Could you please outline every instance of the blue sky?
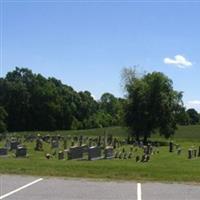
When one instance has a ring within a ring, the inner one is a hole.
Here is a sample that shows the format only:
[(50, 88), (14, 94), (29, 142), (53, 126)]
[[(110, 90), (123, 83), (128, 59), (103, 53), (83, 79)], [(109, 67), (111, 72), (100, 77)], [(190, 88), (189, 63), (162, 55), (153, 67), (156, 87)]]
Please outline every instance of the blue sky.
[(199, 90), (200, 84), (200, 28), (199, 24), (200, 14), (200, 1), (176, 2), (143, 1), (139, 3), (138, 1), (81, 1), (77, 2), (73, 1), (17, 1), (1, 0), (1, 14), (3, 23), (1, 25), (2, 40), (1, 41), (2, 52), (1, 61), (2, 75), (4, 76), (9, 71), (13, 70), (15, 66), (31, 68), (34, 73), (40, 73), (46, 77), (53, 76), (59, 79), (64, 83), (70, 85), (77, 90), (88, 90), (98, 99), (105, 92), (110, 92), (117, 96), (124, 96), (120, 85), (120, 73), (123, 68), (138, 65), (138, 70), (147, 72), (158, 71), (163, 72), (173, 80), (175, 90), (184, 91), (184, 102), (187, 107), (193, 107), (200, 111), (200, 94)]

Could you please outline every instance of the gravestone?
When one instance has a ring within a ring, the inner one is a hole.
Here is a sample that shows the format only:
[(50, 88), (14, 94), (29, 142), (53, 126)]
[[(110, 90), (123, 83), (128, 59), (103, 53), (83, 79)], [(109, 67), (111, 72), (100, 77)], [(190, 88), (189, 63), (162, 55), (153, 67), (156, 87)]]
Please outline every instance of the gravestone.
[(52, 140), (51, 143), (51, 147), (52, 149), (57, 148), (59, 148), (59, 141), (57, 140)]
[(5, 144), (4, 147), (5, 148), (9, 150), (10, 148), (10, 141), (7, 139)]
[(36, 141), (35, 151), (43, 151), (43, 140), (39, 138), (37, 138)]
[(67, 139), (65, 138), (63, 142), (63, 145), (64, 149), (67, 149)]
[(173, 142), (170, 142), (169, 145), (169, 152), (173, 152), (174, 145)]
[(123, 156), (122, 152), (119, 152), (119, 156), (118, 154), (119, 159), (122, 159), (122, 155)]
[(78, 140), (79, 142), (79, 146), (82, 146), (83, 142), (83, 136), (81, 136), (83, 135), (79, 136)]
[(89, 147), (88, 152), (88, 160), (94, 160), (101, 159), (101, 148), (98, 146), (92, 146), (94, 147)]
[(49, 143), (50, 137), (49, 135), (46, 135), (42, 137), (42, 140), (48, 143)]
[(118, 158), (118, 152), (115, 152), (114, 157), (114, 158)]
[(191, 149), (189, 149), (188, 152), (188, 159), (192, 159), (193, 150)]
[(197, 149), (194, 149), (193, 152), (195, 159), (197, 156)]
[(132, 157), (132, 152), (129, 152), (128, 155), (128, 159), (131, 159)]
[(23, 147), (18, 147), (16, 150), (16, 157), (26, 157), (27, 153), (27, 148)]
[(198, 156), (199, 158), (200, 156), (200, 147), (199, 145)]
[(106, 147), (104, 153), (105, 151), (105, 158), (108, 159), (112, 159), (114, 157), (113, 153), (114, 155), (113, 147), (112, 146), (108, 146)]
[(125, 151), (124, 156), (124, 157), (122, 158), (127, 159), (127, 153)]
[(64, 158), (64, 152), (63, 151), (59, 151), (58, 154), (58, 158), (59, 160), (63, 160)]
[(181, 153), (181, 148), (179, 147), (177, 151), (177, 154), (180, 155)]
[(7, 148), (0, 148), (0, 156), (5, 156), (9, 153), (8, 152)]
[(17, 141), (11, 141), (10, 144), (10, 150), (16, 150), (18, 145), (19, 145), (19, 142)]
[(136, 162), (139, 162), (140, 160), (140, 156), (138, 154), (136, 157)]
[(75, 143), (72, 139), (71, 143), (71, 147), (74, 147)]
[(68, 156), (68, 158), (69, 160), (74, 159), (82, 159), (83, 157), (84, 148), (81, 146), (82, 147), (76, 146), (74, 147), (70, 147), (69, 151), (67, 152)]

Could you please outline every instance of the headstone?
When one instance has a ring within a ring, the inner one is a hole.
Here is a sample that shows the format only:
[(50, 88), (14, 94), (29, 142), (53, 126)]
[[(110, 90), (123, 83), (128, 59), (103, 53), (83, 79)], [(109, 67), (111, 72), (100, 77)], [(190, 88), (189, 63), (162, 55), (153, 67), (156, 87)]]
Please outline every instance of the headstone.
[(181, 153), (181, 148), (179, 147), (177, 151), (177, 154), (180, 155)]
[(128, 159), (131, 159), (132, 157), (132, 152), (129, 152), (128, 155)]
[(71, 147), (75, 146), (74, 145), (74, 141), (71, 141)]
[(140, 156), (138, 154), (136, 157), (136, 162), (139, 162), (140, 160)]
[(145, 153), (143, 156), (142, 154), (141, 162), (145, 162), (145, 155), (146, 157)]
[(113, 147), (112, 146), (108, 146), (106, 147), (104, 153), (105, 151), (105, 158), (108, 159), (112, 159), (114, 157), (113, 153), (114, 155)]
[(82, 134), (79, 138), (79, 146), (82, 146), (83, 142), (83, 138)]
[(118, 152), (115, 152), (114, 157), (114, 158), (118, 158)]
[(18, 147), (16, 150), (16, 157), (26, 157), (27, 153), (27, 148), (23, 147)]
[(188, 151), (188, 159), (192, 159), (192, 151), (194, 150), (190, 149)]
[(98, 146), (92, 146), (94, 147), (89, 147), (88, 152), (88, 160), (95, 160), (103, 158), (101, 156), (101, 148)]
[(97, 145), (100, 146), (101, 146), (101, 136), (99, 136), (98, 139)]
[(42, 139), (38, 138), (36, 139), (36, 143), (35, 150), (38, 151), (43, 151), (43, 143)]
[(200, 156), (200, 147), (199, 145), (198, 156), (199, 158)]
[(127, 153), (125, 151), (124, 156), (124, 157), (122, 158), (127, 159)]
[(64, 158), (64, 152), (63, 151), (59, 151), (58, 154), (58, 158), (59, 160), (63, 160)]
[(65, 138), (63, 142), (63, 145), (64, 149), (67, 149), (67, 139)]
[(197, 149), (194, 149), (193, 152), (195, 159), (197, 156)]
[(83, 157), (83, 150), (84, 150), (81, 145), (81, 147), (74, 146), (76, 147), (70, 147), (69, 151), (68, 152), (68, 158), (69, 160), (74, 159), (82, 159)]
[(169, 145), (169, 152), (173, 152), (173, 148), (174, 146), (173, 142), (170, 142)]
[(119, 156), (118, 154), (119, 159), (122, 159), (122, 155), (123, 156), (122, 152), (119, 152)]
[(10, 144), (10, 150), (16, 150), (18, 145), (19, 145), (19, 142), (17, 141), (11, 141)]
[(51, 154), (47, 153), (46, 153), (45, 157), (48, 159), (49, 159), (53, 156)]
[(0, 148), (0, 156), (6, 156), (8, 152), (7, 148)]
[(42, 137), (43, 141), (48, 142), (49, 142), (50, 138), (50, 136), (48, 135), (46, 135)]
[(51, 143), (51, 147), (52, 149), (57, 148), (59, 148), (59, 141), (57, 140), (52, 140)]

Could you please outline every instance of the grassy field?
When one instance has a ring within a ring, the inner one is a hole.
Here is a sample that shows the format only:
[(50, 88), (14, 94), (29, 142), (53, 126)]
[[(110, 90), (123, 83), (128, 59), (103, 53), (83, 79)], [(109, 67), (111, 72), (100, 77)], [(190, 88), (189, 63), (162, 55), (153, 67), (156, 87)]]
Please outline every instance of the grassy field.
[[(121, 160), (117, 159), (111, 160), (85, 161), (77, 161), (59, 160), (55, 157), (49, 160), (45, 158), (44, 154), (51, 151), (49, 145), (45, 144), (43, 152), (35, 152), (34, 149), (35, 143), (27, 143), (29, 158), (15, 158), (10, 152), (8, 157), (0, 157), (0, 173), (29, 174), (33, 175), (50, 176), (76, 177), (102, 179), (134, 180), (147, 181), (160, 181), (193, 182), (200, 183), (200, 157), (189, 160), (187, 157), (187, 150), (192, 146), (196, 147), (200, 146), (200, 126), (189, 126), (185, 127), (179, 127), (176, 134), (173, 138), (174, 143), (181, 145), (182, 151), (181, 155), (177, 155), (176, 151), (173, 153), (169, 153), (167, 145), (159, 148), (159, 154), (153, 155), (148, 163), (135, 163), (135, 156), (129, 160)], [(83, 135), (94, 136), (102, 134), (106, 131), (107, 134), (112, 134), (118, 137), (122, 137), (127, 136), (127, 130), (119, 127), (112, 127), (112, 128), (81, 131), (60, 131), (50, 134), (71, 135)], [(169, 141), (155, 135), (151, 140)], [(125, 148), (129, 149), (131, 147), (127, 145)], [(140, 153), (136, 152), (135, 155)], [(46, 134), (45, 132), (40, 134)]]

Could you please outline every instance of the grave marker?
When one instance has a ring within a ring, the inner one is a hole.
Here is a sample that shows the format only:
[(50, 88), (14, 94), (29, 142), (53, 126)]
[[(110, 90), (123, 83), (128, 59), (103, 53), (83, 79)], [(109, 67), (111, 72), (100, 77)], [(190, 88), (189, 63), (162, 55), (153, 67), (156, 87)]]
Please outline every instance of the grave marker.
[(0, 148), (0, 156), (6, 156), (8, 152), (7, 148)]
[(105, 158), (108, 159), (112, 159), (114, 155), (112, 154), (114, 154), (113, 149), (113, 147), (111, 146), (107, 146), (105, 149)]
[(21, 146), (17, 148), (16, 151), (16, 157), (26, 157), (27, 153), (27, 149), (25, 147), (21, 147)]
[(101, 156), (101, 148), (98, 146), (92, 146), (94, 147), (89, 147), (88, 152), (88, 160), (95, 160), (103, 158)]

